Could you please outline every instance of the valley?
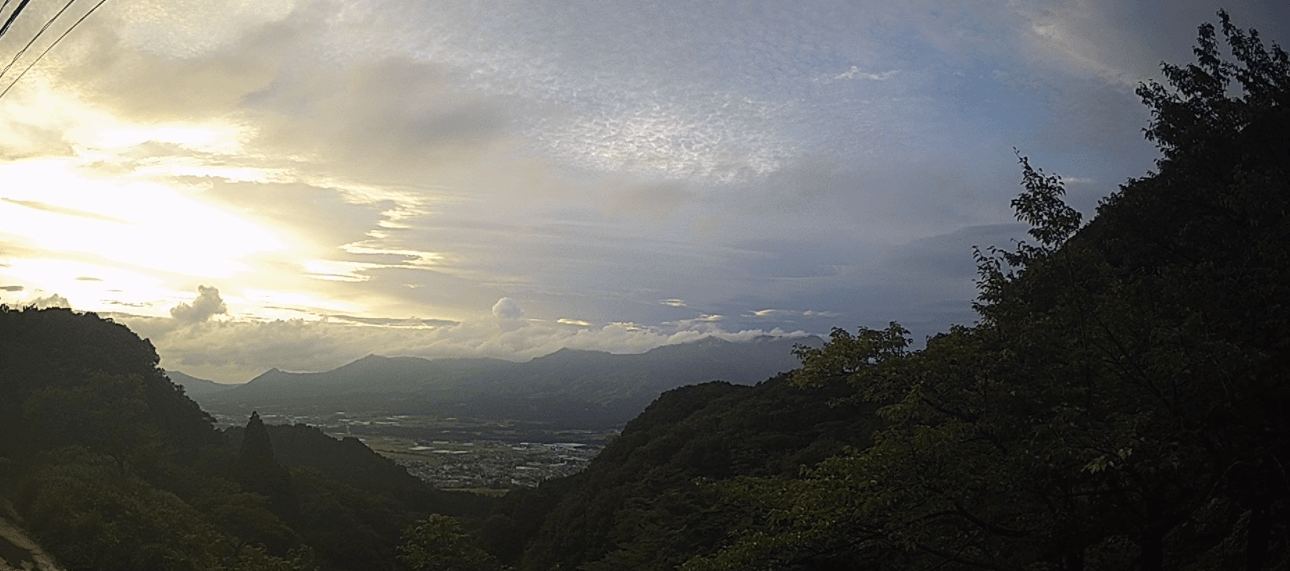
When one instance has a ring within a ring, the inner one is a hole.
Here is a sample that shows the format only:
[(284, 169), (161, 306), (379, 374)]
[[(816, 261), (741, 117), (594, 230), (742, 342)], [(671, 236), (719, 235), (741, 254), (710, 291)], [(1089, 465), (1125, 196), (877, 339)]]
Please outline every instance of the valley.
[(273, 369), (242, 385), (221, 385), (171, 370), (167, 373), (224, 428), (244, 426), (254, 411), (269, 425), (309, 425), (334, 438), (355, 437), (379, 454), (398, 463), (420, 479), (441, 490), (501, 491), (536, 487), (540, 482), (577, 473), (635, 417), (663, 392), (682, 386), (719, 379), (740, 385), (753, 385), (797, 366), (794, 348), (822, 346), (819, 337), (774, 338), (763, 336), (741, 344), (710, 338), (658, 348), (639, 354), (613, 354), (597, 351), (562, 350), (527, 362), (512, 362), (490, 359), (426, 359), (370, 355), (328, 372), (294, 373)]
[[(542, 481), (571, 475), (582, 470), (619, 431), (615, 429), (557, 429), (540, 422), (532, 422), (366, 412), (298, 413), (275, 407), (268, 407), (258, 412), (265, 423), (283, 425), (308, 424), (335, 438), (354, 437), (379, 454), (405, 467), (410, 473), (438, 489), (473, 491), (483, 493), (502, 493), (510, 489), (535, 487)], [(251, 412), (234, 408), (211, 412), (220, 428), (244, 425)]]

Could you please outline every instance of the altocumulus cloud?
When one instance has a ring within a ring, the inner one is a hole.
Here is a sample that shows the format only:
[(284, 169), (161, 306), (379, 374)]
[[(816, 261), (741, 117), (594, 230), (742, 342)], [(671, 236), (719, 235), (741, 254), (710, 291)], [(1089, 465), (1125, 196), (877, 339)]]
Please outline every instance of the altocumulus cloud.
[[(167, 366), (219, 380), (245, 380), (270, 367), (323, 371), (366, 354), (530, 358), (564, 347), (634, 352), (711, 333), (728, 339), (786, 328), (885, 323), (895, 318), (921, 336), (973, 319), (973, 246), (1006, 245), (1025, 234), (1006, 207), (1018, 189), (1013, 146), (1066, 177), (1073, 203), (1090, 210), (1111, 183), (1136, 174), (1156, 155), (1138, 131), (1148, 118), (1131, 92), (1138, 78), (1154, 74), (1159, 61), (1187, 61), (1194, 25), (1214, 15), (1205, 1), (1133, 14), (1110, 0), (1090, 0), (1065, 6), (1034, 0), (973, 6), (942, 0), (908, 3), (775, 2), (746, 11), (741, 3), (499, 1), (483, 3), (314, 0), (133, 0), (91, 19), (41, 66), (8, 96), (0, 121), (0, 158), (57, 156), (104, 176), (129, 175), (184, 189), (223, 210), (241, 213), (299, 242), (302, 248), (258, 251), (241, 276), (221, 278), (237, 312), (232, 317), (214, 286), (174, 297), (211, 273), (180, 276), (166, 263), (163, 290), (121, 301), (113, 267), (73, 268), (66, 275), (103, 275), (104, 282), (37, 283), (18, 262), (43, 252), (12, 241), (0, 243), (0, 277), (14, 299), (61, 291), (89, 311), (139, 306), (148, 315), (112, 316), (154, 340)], [(88, 224), (119, 222), (103, 214), (7, 194), (1, 206)], [(1283, 11), (1235, 0), (1228, 7), (1277, 30)], [(99, 137), (95, 120), (115, 125)]]

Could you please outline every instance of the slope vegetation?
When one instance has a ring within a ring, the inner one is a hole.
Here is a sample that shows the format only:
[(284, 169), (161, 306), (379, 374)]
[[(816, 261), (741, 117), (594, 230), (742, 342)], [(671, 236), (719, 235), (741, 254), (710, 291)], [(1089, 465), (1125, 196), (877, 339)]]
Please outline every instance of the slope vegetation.
[[(245, 430), (215, 431), (208, 416), (157, 368), (158, 359), (151, 345), (124, 327), (96, 316), (62, 309), (14, 310), (0, 305), (0, 498), (0, 514), (26, 530), (67, 569), (194, 569), (396, 569), (396, 551), (403, 529), (431, 513), (463, 515), (486, 508), (481, 497), (435, 491), (353, 439), (338, 441), (306, 426), (267, 428), (254, 416)], [(253, 447), (244, 435), (256, 433)]]

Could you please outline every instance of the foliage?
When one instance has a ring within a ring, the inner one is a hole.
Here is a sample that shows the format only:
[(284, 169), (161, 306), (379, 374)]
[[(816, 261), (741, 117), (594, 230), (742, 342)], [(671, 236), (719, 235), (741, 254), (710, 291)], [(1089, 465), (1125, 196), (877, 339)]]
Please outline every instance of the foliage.
[(257, 413), (253, 412), (246, 426), (238, 455), (233, 468), (233, 475), (243, 490), (264, 496), (268, 499), (275, 514), (287, 520), (294, 520), (299, 514), (299, 503), (292, 485), (290, 473), (275, 458), (272, 444), (267, 430)]
[[(64, 310), (0, 310), (0, 468), (0, 501), (71, 569), (501, 569), (505, 564), (527, 569), (907, 569), (1290, 569), (1290, 377), (1290, 57), (1218, 15), (1233, 61), (1223, 58), (1213, 25), (1200, 26), (1195, 65), (1163, 67), (1169, 86), (1148, 83), (1137, 91), (1154, 115), (1146, 136), (1160, 146), (1159, 172), (1131, 181), (1101, 203), (1089, 224), (1062, 201), (1062, 183), (1019, 156), (1024, 192), (1011, 204), (1035, 242), (977, 253), (979, 322), (952, 328), (913, 351), (907, 331), (894, 323), (882, 330), (834, 331), (823, 348), (799, 347), (802, 369), (749, 388), (711, 382), (667, 392), (626, 427), (584, 473), (506, 497), (485, 517), (486, 504), (430, 491), (355, 440), (336, 441), (309, 427), (265, 427), (254, 414), (246, 428), (216, 433), (205, 414), (159, 372), (153, 348), (116, 323)], [(477, 541), (457, 519), (431, 512), (463, 514)]]
[(399, 548), (399, 559), (413, 571), (499, 571), (503, 568), (491, 555), (475, 546), (458, 521), (451, 516), (432, 515), (410, 527), (403, 533), (404, 541)]
[[(131, 383), (129, 399), (142, 399), (148, 410), (137, 419), (156, 431), (168, 445), (179, 451), (196, 450), (219, 441), (210, 418), (157, 368), (158, 358), (150, 343), (139, 338), (123, 326), (90, 314), (79, 314), (61, 308), (16, 310), (0, 304), (0, 409), (0, 431), (13, 436), (0, 440), (0, 455), (33, 454), (41, 449), (75, 443), (73, 439), (53, 440), (52, 425), (32, 426), (43, 419), (24, 414), (23, 405), (38, 392), (45, 391), (46, 398), (84, 400), (93, 396), (90, 391), (112, 390), (102, 384)], [(68, 438), (69, 433), (60, 429), (56, 433)]]
[(579, 568), (591, 570), (675, 568), (689, 558), (715, 549), (729, 530), (751, 515), (746, 506), (723, 495), (707, 482), (722, 481), (742, 474), (784, 477), (841, 451), (846, 444), (862, 445), (873, 428), (870, 405), (845, 399), (855, 391), (843, 384), (818, 391), (802, 391), (791, 385), (786, 374), (751, 387), (715, 382), (674, 389), (659, 398), (592, 461), (587, 470), (567, 479), (548, 482), (536, 490), (511, 493), (476, 531), (482, 545), (504, 562), (522, 569)]
[[(1161, 146), (1160, 173), (1131, 182), (1102, 203), (1089, 226), (1061, 200), (1061, 180), (1034, 169), (1022, 156), (1024, 193), (1012, 204), (1039, 244), (978, 255), (981, 321), (935, 336), (922, 351), (906, 352), (901, 328), (835, 333), (827, 346), (803, 352), (798, 384), (818, 386), (845, 380), (876, 404), (889, 425), (875, 435), (873, 446), (825, 461), (798, 479), (745, 479), (723, 486), (728, 495), (762, 503), (763, 519), (735, 534), (721, 554), (690, 560), (686, 569), (816, 568), (825, 560), (881, 568), (1091, 569), (1234, 568), (1283, 568), (1290, 537), (1285, 526), (1290, 403), (1290, 317), (1283, 301), (1290, 295), (1290, 225), (1286, 217), (1289, 194), (1285, 137), (1289, 133), (1290, 67), (1281, 48), (1264, 49), (1256, 33), (1237, 30), (1221, 12), (1223, 31), (1236, 62), (1221, 59), (1211, 25), (1201, 26), (1196, 65), (1164, 68), (1174, 90), (1152, 83), (1138, 90), (1155, 117), (1146, 135)], [(1241, 83), (1241, 97), (1228, 97), (1231, 79)]]
[(72, 569), (215, 569), (219, 567), (219, 554), (214, 547), (221, 542), (218, 533), (203, 523), (203, 518), (190, 506), (171, 494), (159, 491), (136, 477), (121, 473), (112, 459), (81, 449), (64, 449), (43, 457), (41, 463), (26, 477), (17, 506), (27, 523), (43, 543), (59, 547), (56, 553), (63, 564)]
[(299, 545), (300, 539), (288, 525), (273, 512), (269, 500), (263, 494), (227, 492), (208, 495), (195, 504), (205, 515), (205, 519), (228, 537), (230, 554), (234, 556), (241, 556), (249, 549), (261, 548), (276, 553), (285, 553), (293, 546)]
[[(395, 553), (403, 527), (432, 511), (470, 512), (484, 506), (433, 490), (355, 440), (341, 442), (308, 427), (288, 431), (291, 436), (278, 443), (257, 416), (236, 432), (236, 444), (211, 428), (211, 420), (156, 368), (158, 359), (151, 345), (121, 326), (96, 316), (63, 310), (14, 310), (0, 305), (0, 452), (0, 507), (69, 569), (320, 570), (398, 568)], [(279, 456), (321, 467), (286, 470)]]
[[(277, 462), (291, 469), (308, 468), (324, 474), (337, 482), (362, 491), (365, 495), (382, 497), (384, 501), (397, 503), (409, 512), (420, 513), (432, 512), (458, 516), (486, 511), (490, 505), (487, 497), (463, 492), (451, 492), (433, 489), (393, 461), (378, 454), (354, 437), (345, 437), (339, 440), (326, 435), (317, 428), (302, 424), (266, 426)], [(238, 428), (230, 428), (227, 433), (231, 444), (238, 445), (243, 437), (244, 431)], [(400, 530), (408, 522), (401, 522), (397, 526)]]
[(80, 445), (105, 453), (112, 457), (122, 471), (128, 471), (136, 460), (159, 454), (163, 445), (159, 430), (145, 421), (149, 411), (142, 380), (136, 376), (115, 376), (96, 372), (90, 374), (83, 384), (68, 386), (50, 386), (36, 390), (23, 406), (24, 418), (34, 430), (34, 439), (49, 446)]

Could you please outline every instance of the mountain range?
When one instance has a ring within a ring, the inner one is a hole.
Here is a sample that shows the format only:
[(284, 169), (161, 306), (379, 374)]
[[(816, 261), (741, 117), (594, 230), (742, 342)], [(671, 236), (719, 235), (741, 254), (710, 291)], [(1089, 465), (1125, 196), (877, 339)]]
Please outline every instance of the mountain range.
[(188, 375), (179, 371), (167, 371), (167, 375), (174, 383), (183, 386), (186, 394), (191, 397), (198, 395), (221, 391), (238, 386), (234, 384), (227, 384), (199, 378)]
[(188, 394), (209, 411), (273, 409), (301, 414), (340, 411), (384, 412), (390, 414), (423, 414), (545, 422), (572, 428), (594, 428), (624, 424), (666, 390), (715, 379), (748, 386), (799, 366), (792, 350), (799, 345), (818, 347), (824, 342), (819, 337), (789, 338), (762, 336), (746, 342), (732, 342), (710, 337), (687, 343), (662, 346), (641, 354), (613, 354), (601, 351), (565, 349), (523, 363), (487, 358), (432, 359), (370, 355), (325, 373), (292, 373), (273, 368), (243, 385), (221, 385), (172, 371), (171, 378), (184, 386)]

